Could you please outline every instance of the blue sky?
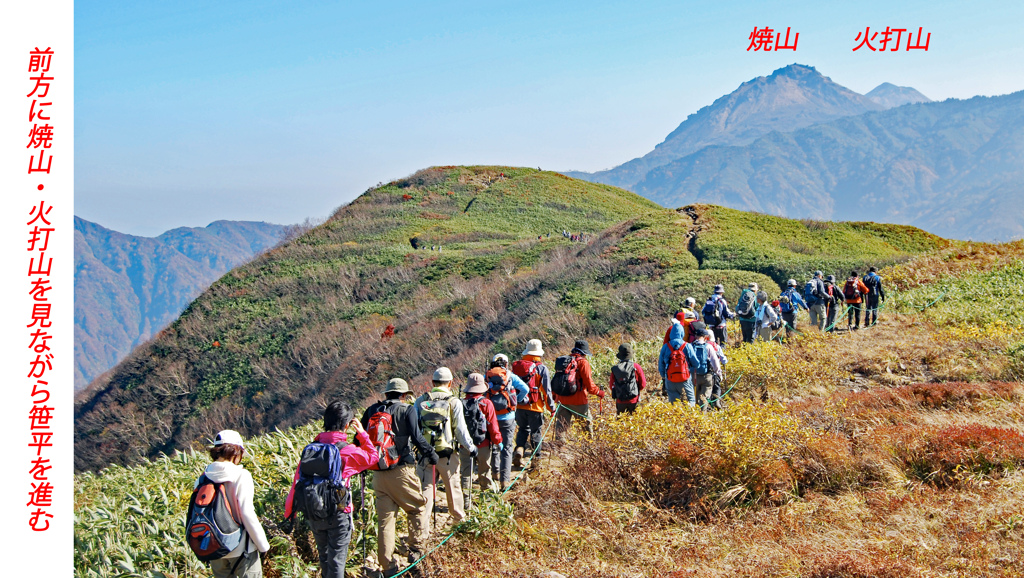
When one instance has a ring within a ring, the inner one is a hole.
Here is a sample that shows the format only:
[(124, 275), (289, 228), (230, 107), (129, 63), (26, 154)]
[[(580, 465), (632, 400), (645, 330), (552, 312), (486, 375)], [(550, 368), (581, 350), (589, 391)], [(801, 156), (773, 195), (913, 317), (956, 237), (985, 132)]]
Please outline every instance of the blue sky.
[[(82, 0), (75, 7), (76, 214), (118, 231), (152, 236), (176, 226), (202, 226), (221, 218), (289, 223), (325, 216), (369, 187), (437, 164), (497, 164), (585, 170), (606, 169), (648, 152), (691, 113), (748, 80), (794, 62), (812, 65), (835, 81), (863, 94), (884, 81), (916, 88), (934, 100), (1000, 94), (1024, 89), (1024, 47), (1018, 27), (1024, 20), (1024, 3), (894, 2), (833, 3), (789, 2), (642, 3), (542, 2), (104, 2)], [(851, 51), (858, 30), (922, 26), (932, 36), (929, 52), (868, 53)], [(796, 53), (747, 53), (750, 30), (765, 26), (801, 32)]]

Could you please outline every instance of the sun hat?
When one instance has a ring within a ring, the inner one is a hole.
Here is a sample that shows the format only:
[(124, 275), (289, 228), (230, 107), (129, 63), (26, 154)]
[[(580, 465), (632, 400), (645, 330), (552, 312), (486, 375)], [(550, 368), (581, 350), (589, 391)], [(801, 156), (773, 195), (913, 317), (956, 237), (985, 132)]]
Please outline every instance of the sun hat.
[(542, 348), (542, 344), (541, 340), (537, 339), (532, 339), (527, 342), (527, 346), (521, 355), (531, 355), (541, 357), (545, 354)]
[(579, 351), (582, 355), (589, 356), (591, 353), (587, 341), (582, 339), (577, 339), (574, 344), (574, 351)]
[(388, 381), (388, 383), (384, 393), (406, 393), (410, 392), (410, 388), (406, 380), (399, 378), (393, 378)]
[(464, 390), (465, 393), (473, 394), (474, 393), (485, 393), (488, 389), (484, 376), (479, 373), (470, 373), (467, 378), (467, 384)]

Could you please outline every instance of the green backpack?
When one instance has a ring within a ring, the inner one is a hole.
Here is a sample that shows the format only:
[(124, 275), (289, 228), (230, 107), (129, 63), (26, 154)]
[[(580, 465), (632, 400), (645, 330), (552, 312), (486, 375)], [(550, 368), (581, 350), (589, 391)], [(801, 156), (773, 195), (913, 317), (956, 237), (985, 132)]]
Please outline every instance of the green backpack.
[(430, 392), (427, 399), (420, 401), (418, 405), (420, 426), (423, 433), (438, 455), (451, 455), (454, 449), (451, 421), (451, 403), (452, 395), (438, 392)]

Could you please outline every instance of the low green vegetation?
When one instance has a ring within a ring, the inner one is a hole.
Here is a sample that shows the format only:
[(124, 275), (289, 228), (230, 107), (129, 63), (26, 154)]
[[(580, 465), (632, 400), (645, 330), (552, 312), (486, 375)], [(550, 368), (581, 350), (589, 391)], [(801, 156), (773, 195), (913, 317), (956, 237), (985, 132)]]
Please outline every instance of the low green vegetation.
[(835, 222), (790, 219), (714, 206), (701, 205), (692, 207), (697, 216), (696, 223), (699, 230), (696, 240), (694, 253), (700, 261), (702, 269), (739, 269), (763, 273), (783, 285), (791, 277), (803, 284), (816, 269), (844, 279), (853, 268), (863, 272), (871, 265), (880, 267), (908, 259), (913, 255), (946, 246), (945, 240), (913, 227), (873, 223)]

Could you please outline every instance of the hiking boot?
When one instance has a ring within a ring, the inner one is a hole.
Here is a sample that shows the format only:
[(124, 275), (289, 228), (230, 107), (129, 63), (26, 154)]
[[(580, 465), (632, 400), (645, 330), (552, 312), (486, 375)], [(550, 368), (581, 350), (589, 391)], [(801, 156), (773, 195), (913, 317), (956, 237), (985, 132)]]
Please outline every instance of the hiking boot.
[(516, 447), (515, 450), (512, 464), (514, 468), (522, 470), (522, 462), (524, 455), (524, 447)]
[(416, 550), (410, 550), (407, 559), (408, 563), (411, 564), (416, 563), (423, 556), (423, 552)]

